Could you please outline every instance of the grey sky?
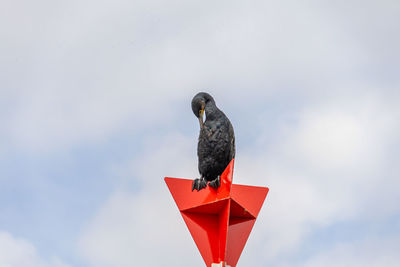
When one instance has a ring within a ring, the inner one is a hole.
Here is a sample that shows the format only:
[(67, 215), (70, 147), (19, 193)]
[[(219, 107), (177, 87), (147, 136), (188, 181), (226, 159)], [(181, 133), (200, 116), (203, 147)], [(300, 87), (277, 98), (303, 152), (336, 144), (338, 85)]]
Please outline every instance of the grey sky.
[(194, 178), (197, 174), (195, 153), (198, 125), (190, 109), (190, 99), (198, 91), (209, 91), (234, 124), (237, 140), (237, 158), (234, 178), (236, 183), (269, 186), (271, 190), (239, 263), (244, 266), (399, 266), (400, 258), (394, 249), (400, 240), (399, 186), (400, 52), (400, 5), (398, 1), (124, 1), (22, 1), (3, 1), (0, 13), (0, 210), (0, 265), (16, 267), (78, 266), (202, 266), (202, 260), (162, 180), (166, 176)]

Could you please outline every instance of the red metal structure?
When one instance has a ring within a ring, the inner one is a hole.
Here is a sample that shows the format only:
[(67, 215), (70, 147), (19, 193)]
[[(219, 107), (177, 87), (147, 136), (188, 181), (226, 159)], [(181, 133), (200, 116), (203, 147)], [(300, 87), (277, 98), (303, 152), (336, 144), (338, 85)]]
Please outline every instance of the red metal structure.
[(221, 184), (219, 188), (215, 189), (209, 186), (199, 191), (191, 191), (193, 180), (165, 177), (165, 181), (196, 244), (207, 266), (208, 267), (221, 266), (234, 267), (237, 263), (255, 222), (258, 214), (268, 193), (269, 189), (265, 187), (258, 187), (232, 184), (234, 160), (232, 160), (221, 176)]

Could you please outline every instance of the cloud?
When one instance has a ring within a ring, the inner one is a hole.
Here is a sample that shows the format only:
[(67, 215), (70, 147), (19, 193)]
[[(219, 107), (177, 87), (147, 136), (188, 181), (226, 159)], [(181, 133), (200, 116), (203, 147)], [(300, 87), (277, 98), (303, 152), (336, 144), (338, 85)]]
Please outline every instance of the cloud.
[[(388, 166), (384, 160), (391, 156), (391, 148), (396, 141), (400, 130), (396, 123), (399, 113), (398, 105), (392, 105), (390, 100), (381, 102), (382, 98), (377, 94), (373, 98), (367, 93), (357, 97), (357, 103), (353, 102), (332, 105), (327, 102), (320, 102), (316, 105), (310, 105), (299, 114), (295, 123), (282, 123), (278, 137), (268, 142), (269, 148), (264, 154), (258, 154), (247, 159), (240, 156), (245, 162), (237, 161), (236, 177), (244, 177), (248, 183), (261, 185), (267, 183), (271, 188), (260, 222), (263, 226), (259, 228), (253, 237), (256, 241), (249, 255), (243, 259), (244, 265), (252, 263), (252, 258), (261, 255), (267, 263), (280, 265), (276, 260), (300, 253), (303, 246), (313, 246), (305, 243), (312, 232), (341, 222), (385, 220), (400, 210), (392, 204), (399, 200), (398, 195), (390, 188), (400, 186), (399, 182), (393, 180), (392, 171), (393, 166)], [(265, 138), (260, 135), (261, 144), (256, 144), (266, 147)]]
[[(359, 97), (357, 103), (343, 103), (340, 107), (319, 101), (303, 109), (296, 117), (295, 123), (287, 124), (285, 120), (280, 121), (277, 131), (272, 140), (268, 140), (270, 128), (260, 132), (252, 145), (267, 148), (263, 150), (250, 149), (243, 151), (239, 150), (235, 168), (235, 183), (270, 186), (270, 191), (240, 263), (245, 266), (250, 265), (263, 266), (267, 264), (282, 266), (278, 261), (300, 252), (309, 236), (319, 229), (323, 229), (342, 222), (365, 220), (384, 220), (399, 211), (391, 202), (398, 200), (397, 194), (387, 187), (379, 187), (381, 183), (398, 184), (383, 172), (386, 158), (399, 130), (395, 122), (399, 113), (396, 105), (389, 105), (390, 101), (382, 102), (382, 96), (365, 94)], [(133, 262), (154, 266), (162, 264), (184, 266), (198, 260), (193, 243), (160, 177), (166, 176), (196, 178), (195, 137), (184, 136), (176, 133), (162, 137), (149, 137), (150, 142), (144, 155), (134, 159), (126, 166), (121, 166), (120, 171), (138, 179), (139, 192), (134, 193), (120, 190), (113, 193), (83, 232), (80, 245), (83, 256), (95, 266), (128, 265)], [(381, 195), (391, 195), (388, 205), (382, 203)], [(159, 258), (148, 261), (155, 250)], [(375, 208), (374, 219), (369, 216), (371, 207)], [(174, 256), (180, 258), (183, 262), (176, 262)], [(168, 227), (168, 234), (163, 230)], [(383, 211), (381, 205), (387, 206)]]
[(400, 258), (396, 249), (399, 242), (399, 235), (387, 238), (374, 238), (357, 241), (355, 242), (341, 243), (327, 250), (320, 254), (316, 255), (308, 261), (299, 265), (299, 266), (312, 267), (325, 266), (329, 267), (338, 266), (346, 266), (359, 267), (364, 266), (375, 267), (384, 266), (391, 267), (397, 266), (400, 261)]
[(196, 165), (193, 141), (188, 137), (177, 134), (170, 134), (156, 143), (151, 145), (143, 156), (121, 167), (119, 173), (123, 170), (129, 175), (138, 179), (136, 193), (132, 193), (122, 188), (112, 193), (93, 219), (85, 228), (80, 239), (79, 248), (82, 255), (92, 266), (130, 266), (135, 265), (156, 266), (165, 265), (184, 266), (189, 264), (202, 265), (201, 255), (193, 256), (198, 254), (188, 232), (184, 232), (185, 226), (163, 180), (164, 176), (176, 174), (182, 177), (189, 177), (196, 175)]
[[(164, 104), (183, 99), (186, 92), (192, 95), (196, 90), (213, 89), (217, 95), (224, 95), (236, 103), (253, 97), (264, 98), (280, 90), (299, 91), (306, 95), (326, 90), (326, 82), (333, 83), (346, 82), (357, 77), (349, 77), (348, 73), (361, 72), (369, 59), (370, 50), (366, 48), (364, 39), (359, 40), (346, 26), (336, 23), (336, 13), (313, 4), (301, 5), (294, 1), (283, 3), (257, 3), (253, 5), (242, 2), (213, 2), (211, 10), (207, 3), (190, 3), (175, 1), (167, 5), (161, 1), (142, 2), (121, 0), (113, 3), (87, 1), (83, 3), (74, 1), (58, 6), (44, 0), (40, 4), (21, 10), (17, 4), (9, 3), (1, 17), (5, 22), (0, 27), (10, 36), (4, 44), (2, 55), (6, 60), (3, 68), (7, 69), (7, 75), (1, 76), (4, 101), (11, 104), (2, 107), (5, 121), (3, 135), (8, 140), (7, 145), (39, 151), (47, 151), (89, 142), (100, 142), (131, 124), (139, 124), (144, 127), (165, 121), (166, 116), (172, 116), (171, 109)], [(371, 29), (380, 30), (364, 25), (356, 30), (363, 38)], [(369, 24), (369, 17), (360, 11), (361, 20)], [(233, 89), (236, 94), (226, 94)]]
[[(79, 249), (85, 260), (94, 266), (130, 265), (134, 262), (149, 266), (171, 265), (182, 266), (201, 264), (200, 257), (161, 178), (165, 176), (196, 177), (195, 137), (182, 134), (193, 133), (177, 121), (182, 117), (190, 116), (190, 97), (200, 90), (209, 90), (234, 122), (237, 135), (238, 157), (236, 164), (235, 181), (239, 183), (270, 186), (271, 190), (241, 261), (246, 266), (256, 265), (255, 259), (278, 265), (280, 260), (297, 254), (316, 230), (343, 221), (371, 221), (398, 213), (398, 163), (399, 107), (398, 49), (400, 39), (397, 31), (399, 6), (396, 1), (369, 2), (359, 6), (358, 1), (301, 3), (297, 1), (268, 2), (212, 1), (207, 2), (163, 1), (90, 1), (56, 1), (22, 2), (9, 1), (0, 12), (0, 30), (5, 36), (0, 45), (0, 118), (2, 125), (0, 136), (0, 159), (9, 159), (16, 154), (25, 156), (37, 153), (60, 154), (76, 147), (84, 151), (88, 144), (102, 144), (109, 139), (141, 132), (145, 136), (136, 139), (145, 149), (131, 152), (132, 158), (115, 166), (116, 188), (84, 229), (80, 238)], [(15, 241), (40, 264), (46, 264), (28, 244), (11, 237), (7, 242)], [(51, 179), (62, 186), (65, 182), (44, 172), (43, 183)]]
[(46, 260), (40, 257), (37, 252), (35, 247), (29, 242), (21, 238), (16, 238), (9, 233), (8, 232), (0, 231), (0, 265), (3, 267), (62, 267), (68, 267), (69, 265), (65, 264), (59, 259), (55, 257), (49, 260)]

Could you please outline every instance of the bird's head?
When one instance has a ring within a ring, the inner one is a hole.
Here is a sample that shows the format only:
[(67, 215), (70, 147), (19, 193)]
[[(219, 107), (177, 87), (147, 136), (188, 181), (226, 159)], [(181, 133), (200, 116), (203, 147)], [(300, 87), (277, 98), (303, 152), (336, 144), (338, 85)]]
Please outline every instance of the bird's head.
[(203, 117), (206, 106), (209, 102), (215, 103), (214, 100), (210, 94), (204, 92), (200, 92), (193, 97), (191, 104), (193, 113), (194, 113), (196, 117), (198, 117), (201, 129), (203, 126)]

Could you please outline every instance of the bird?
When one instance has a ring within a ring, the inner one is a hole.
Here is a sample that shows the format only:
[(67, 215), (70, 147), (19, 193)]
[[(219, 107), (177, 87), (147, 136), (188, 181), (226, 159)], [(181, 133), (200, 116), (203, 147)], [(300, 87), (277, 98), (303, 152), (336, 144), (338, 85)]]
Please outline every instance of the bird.
[[(197, 151), (198, 159), (198, 169), (201, 177), (193, 180), (192, 191), (195, 190), (199, 191), (208, 185), (214, 188), (218, 188), (220, 185), (220, 176), (230, 162), (235, 156), (235, 140), (233, 127), (230, 121), (227, 117), (216, 105), (214, 98), (209, 94), (205, 92), (198, 92), (193, 98), (191, 104), (192, 110), (194, 114), (199, 120), (200, 128)], [(205, 122), (203, 122), (204, 112), (206, 116)]]

